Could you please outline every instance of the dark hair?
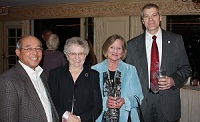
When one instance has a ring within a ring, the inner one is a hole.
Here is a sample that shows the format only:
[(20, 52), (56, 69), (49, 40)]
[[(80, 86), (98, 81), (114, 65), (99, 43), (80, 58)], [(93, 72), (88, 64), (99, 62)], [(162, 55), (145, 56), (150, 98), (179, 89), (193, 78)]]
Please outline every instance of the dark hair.
[(127, 48), (126, 50), (127, 44), (124, 38), (121, 36), (117, 34), (115, 34), (109, 37), (108, 38), (104, 43), (102, 47), (102, 51), (105, 58), (107, 58), (107, 53), (109, 46), (113, 44), (116, 40), (116, 39), (120, 39), (122, 42), (122, 49), (124, 53), (123, 54), (121, 58), (122, 60), (126, 58), (127, 52)]
[(87, 39), (86, 40), (88, 43), (89, 48), (89, 52), (86, 58), (85, 63), (86, 65), (90, 67), (91, 66), (97, 64), (97, 59), (93, 49), (92, 43)]
[(42, 30), (42, 35), (44, 35), (48, 32), (52, 32), (52, 30), (48, 28), (46, 28)]

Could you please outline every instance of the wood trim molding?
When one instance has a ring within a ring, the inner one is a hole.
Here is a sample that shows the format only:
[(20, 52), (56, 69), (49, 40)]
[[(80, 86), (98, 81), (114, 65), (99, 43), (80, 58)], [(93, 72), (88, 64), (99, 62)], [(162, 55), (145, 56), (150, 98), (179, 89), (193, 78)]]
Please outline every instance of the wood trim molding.
[[(149, 3), (149, 0), (145, 1), (125, 1), (121, 2), (122, 0), (113, 2), (96, 2), (82, 3), (60, 4), (44, 6), (39, 6), (17, 7), (10, 7), (9, 9), (9, 13), (8, 15), (0, 16), (0, 20), (14, 20), (35, 19), (40, 19), (59, 18), (69, 18), (90, 17), (100, 17), (111, 16), (109, 17), (116, 16), (128, 16), (139, 15), (141, 8), (145, 5), (143, 4)], [(157, 4), (160, 8), (162, 15), (195, 15), (199, 14), (200, 8), (195, 9), (193, 4), (192, 1), (182, 2), (179, 0), (151, 0), (153, 4), (154, 3)]]

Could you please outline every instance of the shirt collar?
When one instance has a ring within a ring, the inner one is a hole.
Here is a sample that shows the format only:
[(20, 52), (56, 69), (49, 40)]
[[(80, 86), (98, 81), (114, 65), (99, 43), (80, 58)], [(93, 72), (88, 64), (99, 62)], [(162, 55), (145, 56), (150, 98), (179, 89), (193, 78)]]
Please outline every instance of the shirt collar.
[(29, 76), (33, 76), (31, 75), (36, 74), (37, 77), (39, 77), (43, 71), (43, 70), (39, 65), (34, 69), (36, 70), (34, 70), (23, 63), (19, 60), (19, 62), (28, 74)]
[[(161, 28), (159, 26), (159, 29), (157, 33), (155, 34), (153, 34), (157, 37), (159, 37), (161, 34)], [(152, 36), (154, 36), (152, 35), (146, 31), (146, 36), (147, 38), (151, 38), (152, 40)]]

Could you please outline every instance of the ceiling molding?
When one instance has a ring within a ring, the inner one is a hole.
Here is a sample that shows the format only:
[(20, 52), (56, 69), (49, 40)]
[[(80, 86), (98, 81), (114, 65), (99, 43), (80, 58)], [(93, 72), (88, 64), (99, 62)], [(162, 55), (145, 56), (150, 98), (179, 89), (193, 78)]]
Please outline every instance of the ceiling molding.
[[(16, 20), (35, 19), (39, 19), (60, 18), (71, 18), (88, 17), (92, 17), (113, 16), (128, 16), (139, 15), (140, 13), (141, 8), (147, 3), (149, 2), (145, 1), (141, 2), (137, 1), (133, 2), (126, 1), (128, 2), (123, 2), (117, 1), (119, 2), (91, 2), (87, 3), (65, 4), (60, 4), (41, 6), (18, 7), (10, 7), (8, 13), (8, 15), (0, 16), (0, 20)], [(150, 2), (157, 4), (160, 8), (162, 16), (163, 15), (199, 15), (199, 10), (195, 9), (193, 4), (191, 1), (185, 2), (171, 0), (161, 1), (156, 0)]]

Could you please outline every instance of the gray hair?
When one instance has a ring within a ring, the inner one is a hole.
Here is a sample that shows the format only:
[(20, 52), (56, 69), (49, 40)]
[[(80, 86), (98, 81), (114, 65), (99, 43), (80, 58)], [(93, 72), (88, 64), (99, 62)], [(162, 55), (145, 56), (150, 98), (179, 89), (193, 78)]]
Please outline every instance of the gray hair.
[(68, 52), (69, 54), (69, 47), (74, 44), (79, 45), (85, 49), (86, 57), (88, 55), (89, 51), (89, 47), (87, 41), (79, 37), (74, 37), (67, 39), (64, 47), (64, 51), (63, 51), (66, 56)]
[(31, 35), (27, 35), (23, 37), (18, 40), (16, 44), (16, 49), (21, 49), (22, 47), (22, 41), (27, 38), (32, 37), (36, 38), (40, 43), (41, 48), (42, 47), (42, 43), (41, 42), (37, 37)]
[(19, 49), (21, 49), (22, 45), (22, 38), (18, 40), (16, 44), (16, 48)]
[(158, 12), (159, 16), (160, 14), (159, 8), (156, 4), (150, 3), (147, 4), (143, 7), (141, 11), (141, 16), (140, 14), (142, 21), (144, 16), (144, 11), (145, 9), (156, 8)]
[(46, 44), (49, 50), (50, 49), (56, 50), (58, 47), (60, 43), (59, 41), (59, 37), (55, 34), (51, 34), (49, 38), (46, 43)]

